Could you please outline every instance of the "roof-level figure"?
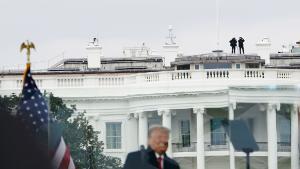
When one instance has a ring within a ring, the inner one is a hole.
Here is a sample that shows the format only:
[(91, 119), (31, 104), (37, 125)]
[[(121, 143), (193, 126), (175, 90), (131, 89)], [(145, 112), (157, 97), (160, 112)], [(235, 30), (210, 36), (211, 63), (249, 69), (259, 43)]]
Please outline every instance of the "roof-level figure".
[(99, 46), (99, 42), (98, 38), (94, 37), (92, 40), (92, 41), (89, 42), (88, 46)]

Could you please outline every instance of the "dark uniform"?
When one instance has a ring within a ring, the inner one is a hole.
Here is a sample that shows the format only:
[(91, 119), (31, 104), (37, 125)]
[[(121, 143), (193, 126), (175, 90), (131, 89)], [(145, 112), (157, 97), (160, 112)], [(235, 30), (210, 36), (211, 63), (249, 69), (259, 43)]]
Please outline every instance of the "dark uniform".
[(240, 54), (242, 54), (243, 53), (244, 55), (244, 41), (245, 41), (241, 36), (238, 41), (239, 49)]
[[(149, 149), (143, 149), (139, 151), (129, 153), (128, 155), (123, 169), (158, 169), (159, 167), (155, 153), (151, 148), (147, 148)], [(163, 169), (180, 169), (180, 168), (177, 162), (174, 160), (170, 158), (165, 154), (164, 153), (163, 164)]]
[(237, 46), (237, 42), (236, 38), (232, 38), (229, 42), (230, 42), (230, 46), (232, 47), (232, 52), (234, 55), (236, 47)]

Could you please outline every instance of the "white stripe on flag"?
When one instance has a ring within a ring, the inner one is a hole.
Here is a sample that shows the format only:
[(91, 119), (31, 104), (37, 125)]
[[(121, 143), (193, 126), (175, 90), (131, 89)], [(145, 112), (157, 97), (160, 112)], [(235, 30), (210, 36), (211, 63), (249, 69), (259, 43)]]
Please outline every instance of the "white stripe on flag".
[(69, 164), (68, 169), (75, 169), (74, 163), (73, 162), (72, 157), (70, 157), (70, 161)]
[(66, 149), (66, 146), (64, 141), (62, 137), (60, 140), (60, 141), (59, 145), (56, 150), (54, 157), (52, 161), (52, 165), (54, 169), (58, 169), (60, 166), (62, 160), (63, 160)]

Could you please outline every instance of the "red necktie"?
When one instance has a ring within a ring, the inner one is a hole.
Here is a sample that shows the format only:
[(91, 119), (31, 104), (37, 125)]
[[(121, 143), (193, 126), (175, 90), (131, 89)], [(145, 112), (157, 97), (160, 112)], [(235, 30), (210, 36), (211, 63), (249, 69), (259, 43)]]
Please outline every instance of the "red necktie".
[(158, 169), (163, 169), (162, 166), (162, 158), (160, 157), (157, 158), (158, 165)]

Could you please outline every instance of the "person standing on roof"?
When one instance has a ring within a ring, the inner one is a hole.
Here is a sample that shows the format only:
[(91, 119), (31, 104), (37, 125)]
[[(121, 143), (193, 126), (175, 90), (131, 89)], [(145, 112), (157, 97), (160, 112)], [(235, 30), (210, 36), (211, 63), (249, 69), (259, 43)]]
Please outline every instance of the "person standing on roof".
[(235, 54), (235, 50), (237, 45), (237, 41), (236, 38), (232, 38), (229, 42), (230, 42), (230, 46), (232, 47), (232, 54)]
[(244, 43), (245, 41), (241, 36), (238, 41), (239, 49), (240, 54), (242, 54), (243, 53), (244, 55)]

